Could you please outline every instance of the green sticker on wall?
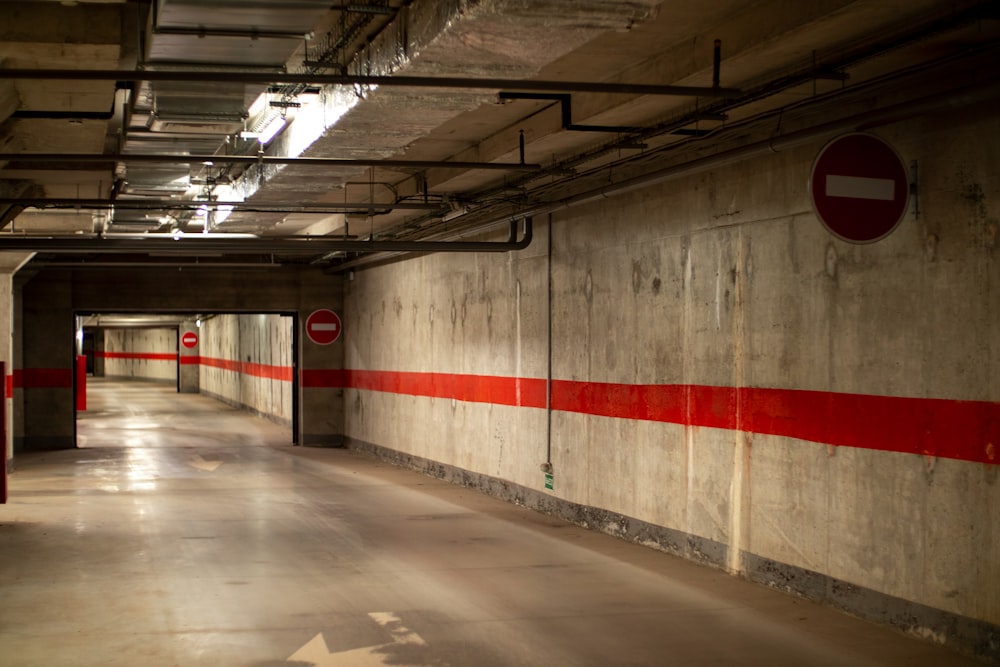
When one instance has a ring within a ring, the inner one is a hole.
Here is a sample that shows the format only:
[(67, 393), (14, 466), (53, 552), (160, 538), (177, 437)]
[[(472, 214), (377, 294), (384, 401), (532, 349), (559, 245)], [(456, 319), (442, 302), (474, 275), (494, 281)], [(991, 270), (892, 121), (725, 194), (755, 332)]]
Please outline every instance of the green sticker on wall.
[(552, 473), (545, 473), (545, 484), (544, 488), (548, 490), (554, 490), (554, 481)]

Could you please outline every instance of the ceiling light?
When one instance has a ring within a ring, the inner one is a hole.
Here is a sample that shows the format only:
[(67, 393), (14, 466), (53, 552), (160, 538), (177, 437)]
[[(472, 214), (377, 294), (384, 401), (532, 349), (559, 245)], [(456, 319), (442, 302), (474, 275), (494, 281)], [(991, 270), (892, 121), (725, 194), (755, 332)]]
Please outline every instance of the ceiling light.
[(442, 217), (442, 222), (450, 222), (450, 221), (467, 214), (469, 212), (469, 208), (467, 206), (463, 206), (454, 209)]
[(275, 116), (261, 131), (257, 138), (260, 144), (265, 145), (269, 143), (286, 125), (286, 118), (279, 116)]

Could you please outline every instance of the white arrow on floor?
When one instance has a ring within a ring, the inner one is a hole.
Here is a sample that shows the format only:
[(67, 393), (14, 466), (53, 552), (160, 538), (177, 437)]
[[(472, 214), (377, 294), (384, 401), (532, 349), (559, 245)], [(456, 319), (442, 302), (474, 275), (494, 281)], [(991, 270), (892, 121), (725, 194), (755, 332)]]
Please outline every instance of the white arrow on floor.
[(222, 461), (211, 461), (204, 459), (201, 455), (197, 454), (189, 461), (189, 465), (199, 470), (207, 472), (213, 472), (221, 465)]
[(399, 617), (390, 612), (373, 612), (368, 616), (388, 631), (394, 642), (333, 653), (331, 653), (321, 632), (288, 658), (287, 662), (299, 662), (310, 663), (315, 667), (383, 667), (391, 656), (378, 652), (394, 644), (425, 646), (426, 642), (417, 634), (403, 626)]

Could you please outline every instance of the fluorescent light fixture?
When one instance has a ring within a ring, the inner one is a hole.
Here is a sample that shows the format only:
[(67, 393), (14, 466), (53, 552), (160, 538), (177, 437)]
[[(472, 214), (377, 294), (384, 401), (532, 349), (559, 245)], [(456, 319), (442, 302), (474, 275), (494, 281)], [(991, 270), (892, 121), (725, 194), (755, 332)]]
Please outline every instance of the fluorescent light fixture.
[(451, 211), (442, 217), (442, 222), (448, 222), (462, 216), (467, 214), (469, 212), (469, 208), (465, 206), (462, 206)]
[(257, 139), (261, 145), (267, 144), (286, 126), (286, 118), (279, 116), (275, 116), (261, 131)]
[(234, 209), (234, 207), (230, 205), (219, 205), (216, 210), (215, 221), (216, 225), (220, 224), (226, 220), (231, 214)]

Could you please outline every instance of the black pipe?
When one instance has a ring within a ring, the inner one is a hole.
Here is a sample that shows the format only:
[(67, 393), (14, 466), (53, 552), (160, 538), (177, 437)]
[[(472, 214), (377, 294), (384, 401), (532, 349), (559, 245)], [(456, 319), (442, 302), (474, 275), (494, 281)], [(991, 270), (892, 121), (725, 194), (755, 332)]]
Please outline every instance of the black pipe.
[(705, 87), (597, 82), (580, 82), (450, 77), (391, 76), (302, 73), (218, 72), (209, 71), (153, 70), (134, 71), (128, 70), (5, 69), (0, 69), (0, 79), (62, 80), (177, 82), (221, 82), (251, 84), (297, 84), (428, 88), (447, 88), (489, 90), (514, 90), (606, 93), (610, 94), (724, 97), (736, 96), (741, 92), (737, 89)]
[(13, 119), (28, 120), (42, 119), (47, 120), (110, 120), (114, 115), (114, 111), (109, 112), (95, 111), (68, 111), (46, 110), (37, 110), (19, 109), (8, 117)]
[(713, 89), (718, 89), (720, 86), (721, 52), (721, 40), (717, 38), (714, 42), (713, 59)]
[(497, 97), (502, 100), (515, 100), (520, 99), (550, 101), (560, 102), (561, 124), (563, 129), (572, 131), (621, 133), (633, 133), (640, 132), (645, 128), (630, 126), (612, 126), (577, 124), (572, 122), (572, 100), (571, 95), (563, 93), (550, 93), (500, 91)]
[(57, 254), (94, 253), (102, 254), (165, 253), (189, 256), (227, 254), (317, 255), (335, 252), (367, 253), (382, 252), (432, 253), (445, 252), (507, 252), (528, 248), (533, 236), (532, 221), (529, 217), (523, 219), (523, 232), (518, 240), (518, 221), (513, 219), (509, 223), (510, 234), (507, 241), (438, 241), (346, 240), (341, 237), (247, 237), (223, 238), (225, 234), (206, 236), (199, 234), (184, 235), (177, 238), (170, 235), (119, 235), (29, 236), (10, 234), (0, 234), (0, 251), (41, 252)]
[(204, 28), (158, 27), (153, 29), (153, 35), (176, 36), (192, 36), (200, 38), (211, 37), (246, 38), (253, 40), (262, 39), (286, 39), (297, 40), (309, 37), (307, 32), (272, 31), (212, 29)]
[(978, 84), (945, 93), (940, 93), (847, 117), (700, 158), (656, 170), (522, 211), (515, 215), (536, 216), (601, 200), (672, 180), (825, 139), (844, 132), (861, 131), (923, 115), (951, 110), (1000, 98), (1000, 79), (984, 84)]
[(119, 162), (177, 164), (196, 163), (211, 163), (247, 165), (260, 164), (336, 167), (376, 167), (426, 169), (433, 168), (471, 170), (494, 170), (531, 171), (542, 168), (540, 164), (475, 162), (466, 162), (438, 160), (357, 159), (231, 155), (178, 155), (156, 154), (84, 154), (0, 153), (0, 161), (25, 162), (63, 162), (72, 163)]
[[(579, 206), (731, 164), (826, 139), (843, 132), (864, 130), (929, 114), (954, 110), (1000, 98), (1000, 80), (991, 81), (900, 103), (880, 109), (869, 111), (776, 137), (660, 169), (612, 184), (593, 189), (552, 202), (523, 209), (513, 215), (529, 218)], [(398, 254), (381, 258), (355, 258), (332, 267), (332, 271), (339, 272), (398, 259)], [(500, 224), (499, 218), (476, 227), (477, 232)]]
[(273, 204), (248, 202), (211, 200), (117, 199), (113, 201), (107, 199), (16, 197), (0, 197), (0, 204), (15, 204), (28, 207), (56, 209), (75, 209), (102, 210), (114, 208), (120, 210), (195, 210), (204, 205), (214, 207), (227, 206), (243, 212), (310, 213), (338, 213), (363, 211), (414, 210), (445, 211), (447, 207), (439, 203), (429, 203), (410, 201), (404, 201), (392, 203), (368, 202), (322, 203)]

